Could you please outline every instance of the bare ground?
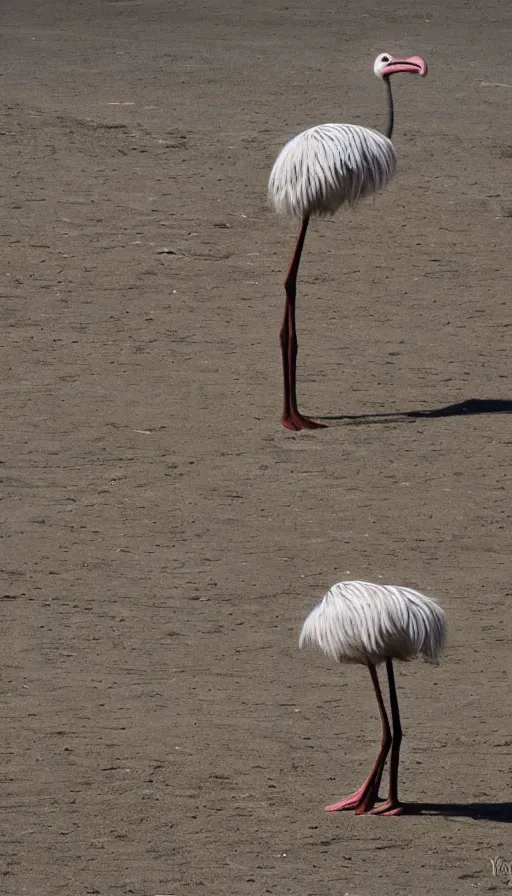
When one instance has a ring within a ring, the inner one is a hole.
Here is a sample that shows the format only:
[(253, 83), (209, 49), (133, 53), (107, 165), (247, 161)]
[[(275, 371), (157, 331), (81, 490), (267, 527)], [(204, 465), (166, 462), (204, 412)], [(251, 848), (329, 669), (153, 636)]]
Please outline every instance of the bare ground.
[[(81, 896), (87, 894), (282, 896), (434, 896), (506, 890), (506, 878), (492, 877), (490, 860), (498, 853), (512, 859), (512, 741), (510, 733), (511, 543), (510, 291), (512, 238), (510, 8), (506, 0), (471, 5), (459, 0), (393, 4), (391, 13), (373, 0), (305, 4), (138, 0), (42, 4), (9, 0), (2, 9), (2, 367), (3, 371), (2, 742), (1, 893), (7, 896)], [(373, 57), (382, 50), (425, 54), (431, 67), (426, 82), (406, 77), (396, 84), (399, 177), (386, 193), (352, 213), (314, 224), (309, 234), (299, 293), (299, 389), (304, 411), (333, 418), (325, 431), (295, 435), (279, 427), (281, 380), (278, 335), (283, 297), (281, 284), (297, 225), (274, 217), (265, 205), (266, 176), (286, 138), (315, 122), (338, 120), (381, 126), (385, 112), (381, 87), (371, 73)], [(409, 584), (439, 598), (449, 615), (450, 645), (440, 668), (411, 664), (398, 671), (405, 734), (401, 783), (404, 799), (423, 804), (419, 814), (389, 820), (324, 814), (323, 805), (360, 785), (377, 749), (379, 734), (373, 695), (363, 669), (336, 669), (316, 654), (299, 654), (296, 641), (304, 615), (329, 586), (343, 577)], [(470, 401), (470, 414), (406, 416)]]

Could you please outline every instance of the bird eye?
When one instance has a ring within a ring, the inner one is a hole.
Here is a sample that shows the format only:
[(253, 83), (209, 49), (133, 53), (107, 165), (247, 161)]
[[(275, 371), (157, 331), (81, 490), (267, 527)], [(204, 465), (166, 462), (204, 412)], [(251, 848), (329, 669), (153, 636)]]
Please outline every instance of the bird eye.
[(386, 64), (390, 62), (390, 56), (386, 54), (383, 54), (381, 57), (381, 62)]

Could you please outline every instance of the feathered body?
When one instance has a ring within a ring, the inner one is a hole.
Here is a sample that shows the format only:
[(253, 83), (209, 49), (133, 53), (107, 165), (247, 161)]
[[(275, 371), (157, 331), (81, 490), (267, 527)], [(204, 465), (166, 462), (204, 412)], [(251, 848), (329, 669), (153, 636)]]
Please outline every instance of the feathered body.
[(311, 645), (317, 646), (330, 658), (339, 662), (377, 665), (388, 659), (407, 660), (421, 654), (428, 660), (435, 662), (444, 645), (446, 624), (444, 612), (433, 600), (410, 588), (381, 585), (358, 581), (339, 582), (331, 588), (320, 603), (315, 606), (306, 619), (301, 634), (299, 644), (301, 648)]
[(385, 187), (395, 174), (397, 161), (396, 152), (390, 139), (373, 129), (350, 124), (323, 124), (302, 132), (286, 144), (277, 158), (270, 175), (268, 189), (269, 200), (278, 213), (287, 213), (300, 218), (313, 215), (323, 216), (334, 214), (343, 203), (352, 205), (360, 199)]
[(388, 103), (388, 118), (385, 134), (359, 125), (341, 124), (322, 124), (302, 132), (286, 144), (275, 161), (268, 181), (268, 198), (276, 211), (290, 214), (301, 219), (301, 226), (296, 245), (285, 281), (286, 301), (280, 335), (284, 385), (283, 426), (294, 431), (323, 428), (324, 424), (303, 415), (298, 408), (296, 382), (296, 365), (298, 345), (295, 316), (298, 272), (310, 217), (333, 215), (342, 204), (354, 205), (358, 200), (379, 190), (388, 184), (396, 171), (396, 154), (391, 140), (394, 124), (394, 108), (390, 77), (400, 73), (411, 73), (424, 77), (428, 74), (426, 61), (420, 56), (397, 58), (388, 53), (380, 53), (374, 63), (374, 72), (385, 84)]

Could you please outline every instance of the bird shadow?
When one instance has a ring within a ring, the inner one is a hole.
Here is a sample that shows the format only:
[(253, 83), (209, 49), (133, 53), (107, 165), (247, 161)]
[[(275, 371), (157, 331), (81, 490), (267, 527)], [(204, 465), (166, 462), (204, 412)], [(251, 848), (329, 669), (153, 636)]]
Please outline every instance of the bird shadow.
[(409, 420), (415, 420), (484, 414), (512, 414), (512, 400), (500, 399), (481, 399), (471, 398), (464, 401), (437, 408), (424, 410), (396, 411), (360, 414), (326, 415), (321, 417), (317, 416), (317, 420), (342, 421), (353, 424), (369, 424), (399, 422), (405, 422)]
[(512, 802), (490, 803), (486, 802), (460, 803), (432, 803), (423, 802), (419, 803), (408, 803), (406, 807), (408, 815), (453, 817), (454, 818), (469, 818), (475, 820), (483, 820), (504, 823), (512, 823)]

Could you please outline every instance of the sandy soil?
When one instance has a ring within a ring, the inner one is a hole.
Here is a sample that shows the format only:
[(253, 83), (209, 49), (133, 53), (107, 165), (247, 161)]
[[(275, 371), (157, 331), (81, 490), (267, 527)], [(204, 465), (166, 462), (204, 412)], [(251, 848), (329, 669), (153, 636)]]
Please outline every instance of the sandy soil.
[[(512, 576), (510, 371), (512, 243), (512, 72), (509, 59), (512, 9), (506, 0), (471, 5), (461, 0), (383, 4), (374, 0), (194, 3), (153, 0), (53, 3), (5, 0), (2, 27), (2, 498), (2, 792), (0, 892), (5, 895), (264, 896), (435, 896), (507, 890), (505, 878), (492, 877), (490, 860), (498, 853), (512, 860), (510, 661)], [(308, 237), (299, 293), (299, 392), (304, 412), (333, 418), (322, 432), (294, 434), (280, 428), (281, 378), (278, 337), (283, 301), (282, 278), (295, 239), (296, 223), (275, 218), (264, 203), (268, 172), (283, 141), (309, 124), (337, 120), (383, 126), (386, 102), (371, 65), (380, 50), (427, 56), (429, 79), (396, 79), (398, 178), (384, 195), (328, 222), (315, 222)], [(449, 615), (450, 643), (442, 666), (409, 665), (397, 671), (405, 732), (401, 785), (404, 799), (420, 804), (417, 814), (394, 820), (325, 814), (322, 806), (360, 785), (376, 752), (380, 732), (370, 681), (362, 668), (340, 669), (296, 647), (303, 617), (331, 584), (346, 577), (409, 584), (439, 598)], [(467, 414), (406, 416), (470, 401)]]

